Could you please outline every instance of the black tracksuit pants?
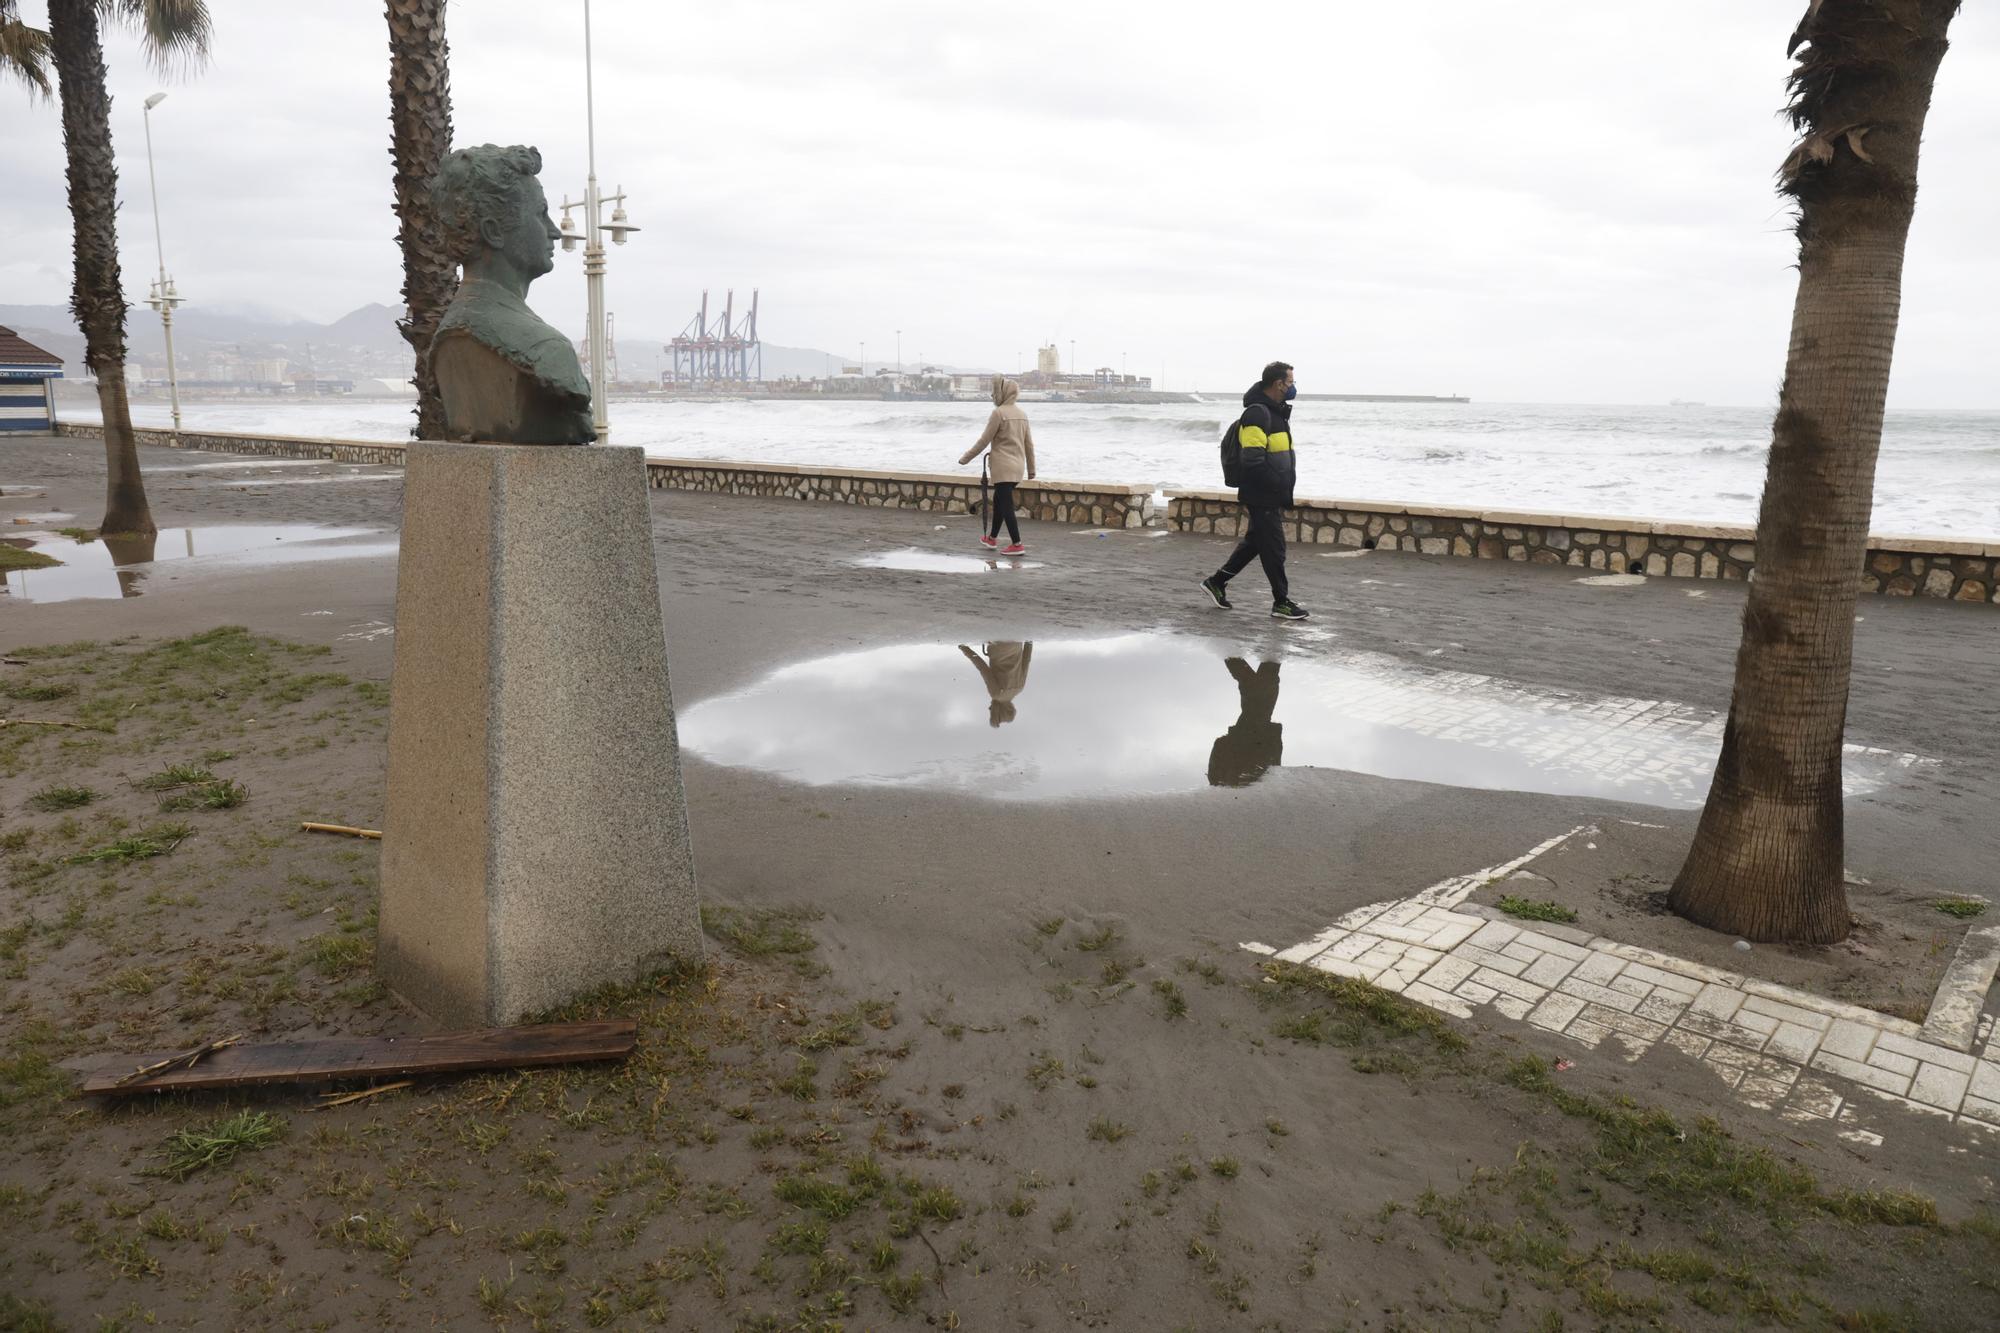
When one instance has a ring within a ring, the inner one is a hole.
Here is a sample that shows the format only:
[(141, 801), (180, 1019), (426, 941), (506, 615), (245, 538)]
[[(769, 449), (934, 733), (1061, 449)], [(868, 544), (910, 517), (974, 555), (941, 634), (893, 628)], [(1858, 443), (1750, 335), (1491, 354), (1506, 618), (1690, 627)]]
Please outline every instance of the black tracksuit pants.
[(1014, 495), (1017, 482), (1000, 482), (994, 484), (992, 513), (989, 536), (997, 538), (1004, 523), (1012, 543), (1020, 543), (1020, 531), (1014, 505)]
[(1282, 510), (1277, 507), (1244, 505), (1248, 522), (1244, 536), (1214, 577), (1218, 584), (1223, 584), (1247, 567), (1253, 559), (1259, 559), (1271, 587), (1274, 604), (1288, 599), (1288, 581), (1285, 569), (1286, 542), (1281, 523)]

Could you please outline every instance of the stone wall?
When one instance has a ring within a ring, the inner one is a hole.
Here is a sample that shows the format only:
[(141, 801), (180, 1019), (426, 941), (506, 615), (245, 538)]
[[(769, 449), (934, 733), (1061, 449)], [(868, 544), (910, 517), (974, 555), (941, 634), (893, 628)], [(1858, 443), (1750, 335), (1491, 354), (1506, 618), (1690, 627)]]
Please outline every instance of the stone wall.
[[(1283, 514), (1287, 539), (1298, 543), (1546, 564), (1599, 572), (1743, 581), (1755, 566), (1755, 528), (1604, 516), (1569, 515), (1356, 501), (1306, 499)], [(2000, 542), (1873, 535), (1860, 581), (1863, 591), (2000, 603)], [(1169, 490), (1167, 525), (1177, 531), (1237, 536), (1242, 530), (1242, 511), (1231, 491)]]
[[(980, 493), (978, 479), (964, 474), (901, 473), (842, 468), (800, 468), (744, 462), (648, 458), (647, 481), (652, 488), (840, 503), (954, 514), (967, 514)], [(1156, 518), (1153, 487), (1038, 480), (1020, 484), (1016, 507), (1025, 518), (1046, 522), (1118, 528), (1149, 527)], [(405, 460), (403, 443), (184, 431), (177, 437), (163, 429), (141, 428), (134, 431), (142, 445), (250, 455), (398, 466)], [(57, 433), (73, 438), (102, 439), (102, 427), (92, 423), (60, 425)]]
[[(895, 473), (839, 468), (802, 469), (757, 463), (654, 459), (649, 462), (649, 483), (654, 487), (962, 514), (979, 498), (978, 480), (961, 474)], [(1116, 528), (1148, 527), (1156, 516), (1152, 487), (1036, 480), (1019, 484), (1015, 505), (1023, 517), (1048, 522)]]

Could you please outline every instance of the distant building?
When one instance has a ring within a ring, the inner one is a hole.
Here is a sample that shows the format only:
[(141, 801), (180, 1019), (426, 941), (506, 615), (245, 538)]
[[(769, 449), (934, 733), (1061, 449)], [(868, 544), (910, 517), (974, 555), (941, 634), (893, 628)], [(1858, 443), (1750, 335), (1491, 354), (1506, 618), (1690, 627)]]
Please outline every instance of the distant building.
[(1036, 374), (1047, 380), (1054, 380), (1062, 375), (1060, 352), (1054, 344), (1038, 349), (1036, 356)]
[(29, 342), (8, 328), (0, 327), (0, 435), (50, 432), (54, 425), (52, 381), (63, 376), (63, 364), (61, 358)]

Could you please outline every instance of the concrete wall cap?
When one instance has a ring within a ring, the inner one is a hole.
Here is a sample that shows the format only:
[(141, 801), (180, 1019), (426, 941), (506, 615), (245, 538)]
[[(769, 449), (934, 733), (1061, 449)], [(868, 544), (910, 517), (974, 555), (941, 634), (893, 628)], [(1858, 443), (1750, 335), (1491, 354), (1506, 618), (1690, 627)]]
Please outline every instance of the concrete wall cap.
[(1737, 541), (1754, 541), (1757, 530), (1752, 526), (1665, 520), (1656, 520), (1650, 523), (1648, 530), (1652, 535), (1670, 536)]
[(1906, 554), (1962, 556), (1982, 557), (2000, 552), (2000, 548), (1983, 541), (1895, 534), (1871, 534), (1867, 543), (1870, 553), (1881, 551)]
[(1535, 511), (1486, 510), (1479, 513), (1478, 517), (1484, 522), (1516, 526), (1549, 527), (1563, 527), (1568, 525), (1561, 515)]
[(1584, 515), (1563, 515), (1561, 525), (1573, 529), (1634, 535), (1649, 535), (1656, 520), (1630, 516)]

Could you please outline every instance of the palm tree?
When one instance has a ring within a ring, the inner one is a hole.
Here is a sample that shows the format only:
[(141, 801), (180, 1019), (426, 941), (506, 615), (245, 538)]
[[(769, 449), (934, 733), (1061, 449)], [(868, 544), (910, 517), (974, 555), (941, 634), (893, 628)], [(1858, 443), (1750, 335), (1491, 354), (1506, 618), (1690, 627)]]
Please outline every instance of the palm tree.
[(1749, 591), (1723, 748), (1694, 843), (1669, 895), (1672, 910), (1698, 923), (1750, 939), (1830, 944), (1851, 930), (1845, 893), (1841, 767), (1856, 602), (1872, 508), (1873, 485), (1898, 318), (1905, 242), (1914, 212), (1920, 139), (1957, 0), (1812, 0), (1787, 52), (1797, 56), (1789, 115), (1802, 136), (1780, 171), (1781, 187), (1798, 205), (1799, 275), (1788, 355), (1758, 525), (1756, 575)]
[(413, 384), (418, 391), (416, 439), (442, 439), (444, 432), (443, 411), (427, 353), (441, 316), (458, 288), (456, 266), (445, 248), (429, 194), (430, 184), (450, 150), (452, 135), (445, 15), (446, 0), (385, 0), (391, 52), (390, 83), (395, 202), (404, 267), (405, 318), (397, 326), (416, 354)]
[(96, 376), (107, 452), (107, 499), (102, 531), (145, 535), (156, 531), (141, 479), (125, 384), (125, 304), (116, 235), (117, 179), (110, 127), (110, 105), (99, 30), (100, 17), (139, 28), (151, 62), (164, 72), (205, 59), (211, 28), (205, 0), (49, 0), (49, 27), (44, 34), (20, 22), (16, 0), (0, 0), (0, 63), (46, 96), (48, 67), (53, 65), (59, 85), (66, 158), (66, 174), (74, 237), (74, 276), (71, 309), (86, 339), (86, 366)]

